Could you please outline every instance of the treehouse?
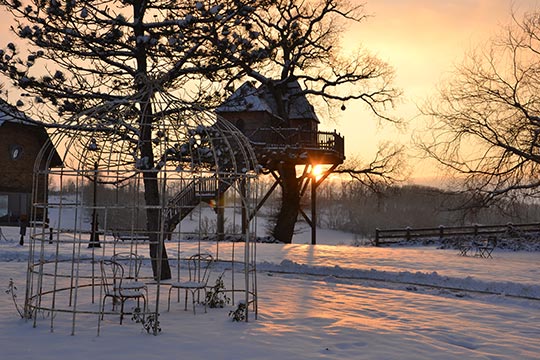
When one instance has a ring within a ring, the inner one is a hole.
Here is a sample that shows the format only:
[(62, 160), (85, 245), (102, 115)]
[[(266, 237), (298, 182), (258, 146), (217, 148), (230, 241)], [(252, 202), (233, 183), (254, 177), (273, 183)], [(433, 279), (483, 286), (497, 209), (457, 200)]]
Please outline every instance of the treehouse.
[[(336, 167), (344, 161), (344, 138), (337, 133), (317, 131), (320, 121), (297, 81), (284, 84), (274, 82), (258, 87), (249, 82), (245, 83), (224, 102), (215, 112), (237, 127), (250, 140), (259, 164), (274, 177), (275, 183), (257, 206), (257, 211), (278, 186), (292, 188), (297, 194), (294, 202), (299, 204), (298, 198), (302, 198), (311, 182), (311, 216), (307, 215), (301, 207), (298, 211), (312, 228), (312, 244), (316, 244), (316, 189)], [(296, 220), (296, 212), (282, 217), (293, 219), (284, 236), (286, 243), (291, 238)], [(283, 170), (286, 167), (290, 169), (287, 176)], [(316, 165), (324, 165), (318, 167), (319, 173), (314, 170)], [(287, 208), (294, 205), (287, 203)]]
[[(232, 123), (250, 139), (255, 150), (259, 164), (270, 170), (275, 170), (279, 164), (284, 162), (299, 165), (340, 165), (344, 160), (344, 138), (335, 132), (326, 132), (318, 131), (319, 120), (312, 106), (302, 92), (297, 81), (288, 84), (286, 90), (281, 92), (272, 90), (265, 86), (257, 88), (250, 82), (246, 82), (215, 111), (220, 115)], [(281, 99), (279, 105), (275, 99)]]
[[(34, 165), (42, 169), (46, 166), (44, 162), (34, 164), (43, 145), (48, 141), (49, 137), (44, 127), (39, 125), (0, 99), (0, 144), (1, 148), (0, 155), (0, 223), (7, 225), (17, 225), (22, 220), (29, 220), (31, 211)], [(51, 149), (47, 155), (51, 160), (47, 166), (61, 166), (62, 162), (55, 150)], [(48, 189), (48, 185), (37, 187), (36, 191), (43, 196)], [(36, 215), (37, 219), (42, 220), (46, 215), (42, 212)]]

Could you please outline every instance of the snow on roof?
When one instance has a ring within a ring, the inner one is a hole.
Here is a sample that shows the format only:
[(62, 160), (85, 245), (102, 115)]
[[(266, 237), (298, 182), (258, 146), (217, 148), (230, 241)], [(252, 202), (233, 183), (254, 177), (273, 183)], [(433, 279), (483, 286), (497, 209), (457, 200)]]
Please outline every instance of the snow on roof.
[[(287, 92), (284, 99), (287, 103), (289, 114), (289, 119), (295, 120), (300, 119), (312, 119), (319, 122), (319, 120), (312, 105), (310, 104), (302, 90), (300, 85), (297, 80), (287, 83)], [(260, 85), (259, 90), (266, 101), (274, 111), (273, 113), (277, 115), (277, 106), (274, 98), (265, 85)]]
[[(49, 136), (45, 128), (37, 122), (26, 115), (2, 99), (0, 99), (0, 128), (5, 122), (14, 123), (31, 126), (35, 126), (40, 133), (43, 140), (44, 141), (50, 140)], [(53, 146), (52, 151), (54, 152), (50, 164), (53, 167), (58, 167), (64, 165), (59, 155)]]
[(2, 99), (0, 99), (0, 127), (6, 122), (18, 123), (26, 125), (31, 125), (36, 126), (37, 124), (31, 119), (23, 113)]
[[(250, 82), (246, 82), (225, 101), (221, 106), (216, 109), (217, 113), (224, 112), (242, 112), (246, 111), (251, 112), (266, 112), (278, 116), (277, 104), (272, 94), (266, 86), (262, 85), (257, 88)], [(297, 80), (287, 83), (288, 89), (285, 98), (288, 107), (289, 115), (289, 119), (311, 119), (320, 122), (313, 107), (302, 92), (300, 85)]]
[(237, 90), (220, 106), (216, 110), (218, 113), (223, 112), (241, 112), (245, 111), (258, 112), (267, 112), (271, 113), (273, 112), (271, 108), (264, 99), (260, 97), (260, 93), (250, 81), (246, 82)]

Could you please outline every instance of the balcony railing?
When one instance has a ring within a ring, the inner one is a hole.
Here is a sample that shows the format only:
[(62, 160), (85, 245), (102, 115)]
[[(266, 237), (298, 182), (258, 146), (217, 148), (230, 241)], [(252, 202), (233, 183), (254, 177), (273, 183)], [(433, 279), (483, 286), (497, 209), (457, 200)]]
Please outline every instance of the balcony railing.
[(297, 128), (259, 128), (247, 137), (253, 142), (268, 147), (284, 147), (286, 146), (317, 150), (333, 151), (340, 155), (344, 155), (344, 140), (342, 136), (335, 132), (323, 132), (302, 130)]

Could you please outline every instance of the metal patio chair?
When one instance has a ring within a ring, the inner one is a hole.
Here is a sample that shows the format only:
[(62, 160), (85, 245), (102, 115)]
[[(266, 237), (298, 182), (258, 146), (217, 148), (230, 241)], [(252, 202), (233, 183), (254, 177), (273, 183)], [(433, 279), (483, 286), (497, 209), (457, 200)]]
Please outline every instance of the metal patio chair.
[(497, 245), (497, 237), (495, 236), (489, 236), (484, 242), (484, 243), (478, 246), (478, 255), (483, 258), (492, 258), (492, 255), (491, 255), (493, 251)]
[(142, 264), (143, 256), (132, 252), (122, 252), (118, 253), (115, 253), (111, 258), (112, 261), (119, 263), (123, 266), (126, 271), (125, 276), (122, 282), (122, 288), (134, 290), (145, 291), (146, 297), (148, 297), (148, 292), (147, 287), (145, 283), (139, 280), (140, 271)]
[(125, 274), (124, 267), (119, 262), (112, 260), (101, 260), (100, 263), (103, 291), (103, 297), (101, 307), (101, 317), (103, 320), (106, 299), (109, 297), (112, 298), (112, 309), (114, 310), (117, 303), (120, 303), (120, 324), (122, 324), (124, 315), (124, 305), (127, 300), (137, 300), (137, 307), (140, 307), (140, 300), (143, 299), (143, 307), (142, 311), (145, 312), (147, 305), (147, 301), (145, 293), (142, 289), (133, 289), (128, 286), (124, 287)]
[(184, 290), (185, 294), (184, 300), (185, 304), (184, 310), (187, 310), (188, 291), (191, 293), (193, 310), (194, 314), (196, 313), (195, 306), (195, 293), (200, 299), (200, 291), (204, 292), (204, 296), (205, 314), (207, 310), (206, 301), (207, 285), (214, 259), (211, 254), (195, 254), (188, 258), (188, 280), (172, 282), (168, 294), (168, 312), (170, 309), (170, 299), (172, 290), (176, 289), (177, 291)]

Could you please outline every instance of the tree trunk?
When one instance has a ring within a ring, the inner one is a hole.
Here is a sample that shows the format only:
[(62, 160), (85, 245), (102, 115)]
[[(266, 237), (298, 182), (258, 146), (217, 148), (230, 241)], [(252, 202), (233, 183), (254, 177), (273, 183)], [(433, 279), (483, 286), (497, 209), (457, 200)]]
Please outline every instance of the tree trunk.
[[(147, 228), (149, 240), (149, 249), (151, 260), (154, 279), (166, 280), (171, 278), (171, 273), (164, 241), (164, 232), (161, 231), (161, 216), (159, 206), (159, 191), (157, 177), (157, 173), (153, 172), (144, 172), (144, 188), (145, 202), (148, 207), (146, 212), (147, 216)], [(161, 247), (161, 255), (160, 252), (160, 245)]]
[[(296, 177), (296, 168), (294, 164), (289, 164), (285, 163), (280, 165), (278, 171), (282, 180), (281, 185), (282, 192), (280, 209), (276, 221), (272, 235), (278, 240), (285, 243), (291, 243), (299, 211), (300, 203), (300, 186)], [(284, 101), (284, 96), (287, 92), (287, 84), (276, 87), (272, 81), (265, 84), (269, 89), (276, 104), (278, 113), (282, 121), (277, 127), (289, 127), (289, 112), (286, 104)]]
[[(166, 280), (171, 278), (171, 273), (166, 250), (164, 243), (164, 233), (161, 222), (159, 187), (157, 171), (151, 170), (154, 165), (154, 158), (152, 140), (152, 134), (153, 116), (151, 104), (153, 94), (145, 88), (144, 79), (147, 79), (147, 54), (145, 45), (141, 43), (135, 49), (135, 56), (137, 63), (137, 73), (140, 77), (139, 79), (135, 78), (135, 83), (138, 89), (139, 94), (144, 94), (143, 99), (140, 104), (141, 113), (140, 130), (140, 155), (147, 160), (148, 168), (145, 168), (143, 174), (145, 203), (147, 207), (146, 213), (147, 217), (147, 228), (149, 240), (149, 251), (151, 260), (154, 279)], [(139, 19), (134, 28), (134, 35), (137, 37), (145, 35), (145, 30), (143, 26), (143, 19), (147, 10), (147, 1), (137, 0), (133, 2), (134, 19)]]
[[(164, 280), (172, 278), (166, 250), (164, 243), (164, 233), (161, 229), (160, 199), (158, 177), (157, 171), (146, 169), (143, 173), (145, 203), (147, 207), (146, 213), (147, 217), (147, 228), (149, 240), (149, 248), (154, 278)], [(143, 118), (141, 130), (141, 158), (148, 158), (148, 164), (154, 164), (153, 149), (151, 139), (151, 117), (149, 106), (145, 106), (142, 114)], [(161, 257), (161, 265), (159, 261)]]
[(282, 182), (281, 186), (282, 188), (281, 206), (278, 214), (273, 232), (273, 236), (278, 240), (285, 243), (291, 243), (294, 233), (295, 225), (299, 211), (300, 203), (300, 186), (296, 177), (296, 169), (294, 164), (283, 164), (280, 169), (279, 172)]

